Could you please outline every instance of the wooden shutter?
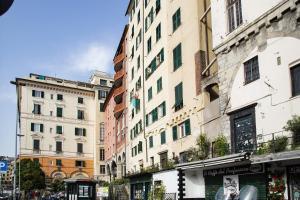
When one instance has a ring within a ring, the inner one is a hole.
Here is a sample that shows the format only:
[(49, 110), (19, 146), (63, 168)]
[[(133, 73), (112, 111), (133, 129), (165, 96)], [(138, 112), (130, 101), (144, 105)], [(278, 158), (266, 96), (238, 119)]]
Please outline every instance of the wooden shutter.
[(189, 119), (185, 121), (185, 135), (190, 135), (191, 133), (190, 123), (190, 119)]
[(87, 129), (83, 128), (83, 136), (86, 136), (86, 130)]
[(177, 126), (174, 126), (172, 129), (173, 137), (173, 141), (176, 141), (178, 138), (177, 130)]
[(35, 97), (36, 95), (35, 90), (32, 90), (32, 97)]
[(75, 128), (75, 136), (78, 136), (79, 134), (78, 135), (79, 129), (77, 128)]
[(42, 124), (40, 124), (40, 132), (43, 133), (44, 131), (44, 125)]
[(41, 98), (44, 98), (44, 92), (42, 90), (41, 94)]
[(34, 123), (31, 123), (31, 131), (34, 132)]

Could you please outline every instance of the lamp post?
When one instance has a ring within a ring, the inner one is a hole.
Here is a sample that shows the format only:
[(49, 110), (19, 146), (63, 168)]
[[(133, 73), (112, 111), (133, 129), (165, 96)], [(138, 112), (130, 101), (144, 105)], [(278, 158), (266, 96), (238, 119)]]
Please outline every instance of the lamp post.
[(18, 83), (15, 81), (10, 81), (10, 83), (16, 86), (17, 105), (16, 108), (16, 116), (15, 133), (15, 149), (14, 166), (14, 172), (13, 189), (13, 200), (16, 200), (16, 176), (17, 174), (16, 169), (17, 153), (17, 147), (18, 133), (19, 117), (20, 117), (19, 114), (20, 111), (19, 106), (19, 86), (25, 86), (25, 84), (19, 83)]
[(19, 183), (18, 186), (19, 190), (19, 194), (20, 196), (21, 186), (21, 181), (20, 177), (21, 173), (20, 174), (21, 166), (21, 160), (20, 156), (21, 152), (21, 137), (25, 136), (21, 134), (17, 134), (17, 135), (19, 138), (19, 172), (18, 170), (19, 174), (18, 180), (19, 178), (18, 183)]

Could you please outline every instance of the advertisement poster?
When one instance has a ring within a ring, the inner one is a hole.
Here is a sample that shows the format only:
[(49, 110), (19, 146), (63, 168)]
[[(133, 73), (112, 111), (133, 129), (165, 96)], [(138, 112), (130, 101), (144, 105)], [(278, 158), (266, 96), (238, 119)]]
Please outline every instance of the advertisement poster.
[(231, 175), (229, 176), (223, 176), (223, 181), (224, 193), (225, 197), (235, 197), (239, 195), (239, 180), (238, 175)]
[(99, 187), (101, 188), (97, 188), (97, 196), (100, 197), (108, 197), (109, 189), (108, 187)]

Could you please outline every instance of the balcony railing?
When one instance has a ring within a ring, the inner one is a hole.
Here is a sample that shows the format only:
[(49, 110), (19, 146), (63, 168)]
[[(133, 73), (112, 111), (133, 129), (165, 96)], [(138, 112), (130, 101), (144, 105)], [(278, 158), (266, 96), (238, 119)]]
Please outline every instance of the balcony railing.
[(114, 58), (113, 60), (115, 65), (119, 64), (121, 62), (125, 59), (125, 52), (123, 52), (121, 53)]
[[(256, 138), (252, 138), (248, 140), (245, 140), (242, 142), (246, 145), (239, 145), (235, 144), (236, 148), (232, 148), (229, 143), (217, 144), (213, 142), (209, 144), (210, 148), (205, 150), (203, 147), (202, 151), (196, 148), (194, 149), (190, 149), (185, 152), (181, 154), (180, 158), (178, 158), (179, 163), (184, 163), (201, 160), (204, 160), (212, 158), (220, 157), (232, 154), (238, 153), (247, 152), (251, 155), (260, 155), (277, 153), (281, 152), (297, 150), (300, 149), (300, 137), (292, 137), (292, 133), (285, 131), (279, 131), (274, 133), (264, 134), (258, 134)], [(250, 144), (248, 143), (253, 142)]]
[(120, 70), (115, 73), (114, 78), (115, 82), (120, 79), (122, 79), (125, 74), (125, 72), (124, 68)]

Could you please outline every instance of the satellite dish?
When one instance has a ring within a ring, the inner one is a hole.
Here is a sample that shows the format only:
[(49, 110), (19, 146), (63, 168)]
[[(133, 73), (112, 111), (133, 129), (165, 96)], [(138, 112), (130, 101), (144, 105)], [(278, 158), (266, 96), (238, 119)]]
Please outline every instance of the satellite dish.
[(14, 0), (0, 0), (0, 16), (4, 14), (11, 6), (13, 4)]

